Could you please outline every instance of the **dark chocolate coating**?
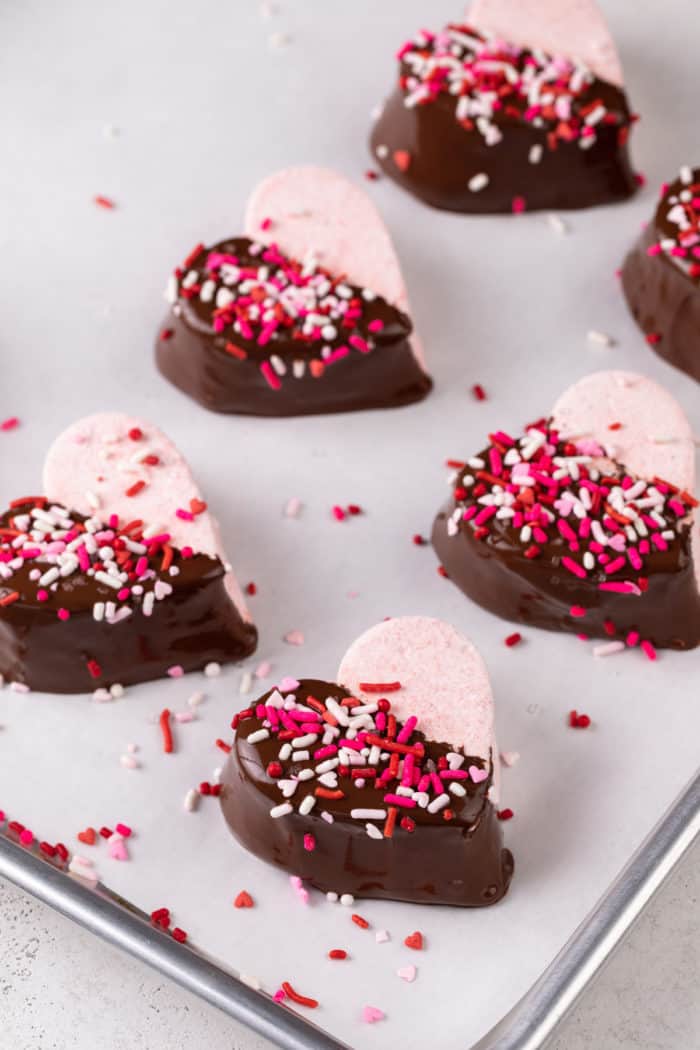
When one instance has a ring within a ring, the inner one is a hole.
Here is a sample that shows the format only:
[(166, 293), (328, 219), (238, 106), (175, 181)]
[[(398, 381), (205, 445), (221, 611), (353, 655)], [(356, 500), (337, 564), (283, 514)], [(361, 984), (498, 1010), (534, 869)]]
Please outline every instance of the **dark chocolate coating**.
[[(353, 348), (348, 356), (320, 370), (322, 345), (335, 349), (347, 343), (348, 332), (340, 329), (337, 338), (325, 341), (305, 341), (288, 330), (280, 332), (265, 348), (229, 330), (217, 334), (212, 327), (212, 307), (195, 297), (177, 300), (165, 320), (156, 343), (156, 362), (161, 373), (182, 391), (211, 411), (264, 416), (293, 416), (403, 406), (423, 399), (432, 390), (432, 381), (421, 368), (408, 341), (413, 328), (410, 319), (379, 296), (366, 304), (356, 332), (371, 339), (375, 348), (364, 354)], [(209, 251), (235, 254), (257, 266), (260, 258), (251, 259), (246, 255), (250, 240), (236, 237), (203, 251), (193, 265), (202, 267)], [(288, 367), (279, 389), (272, 389), (258, 367), (273, 352)], [(372, 319), (384, 322), (384, 330), (369, 336), (366, 326)], [(226, 350), (226, 344), (233, 342), (248, 355), (243, 361)], [(293, 376), (293, 361), (305, 361), (305, 370), (301, 379)], [(163, 329), (169, 333), (169, 339), (162, 338)], [(310, 370), (312, 360), (318, 374)]]
[[(180, 571), (176, 577), (163, 576), (174, 590), (166, 599), (156, 602), (151, 617), (143, 616), (136, 598), (133, 615), (114, 624), (93, 619), (93, 604), (114, 599), (114, 590), (78, 571), (44, 602), (36, 601), (37, 585), (28, 579), (31, 561), (15, 573), (10, 581), (0, 581), (0, 596), (18, 590), (20, 599), (0, 608), (0, 673), (7, 680), (26, 684), (31, 690), (54, 693), (83, 693), (115, 684), (128, 685), (164, 677), (170, 667), (181, 665), (185, 671), (201, 670), (210, 662), (239, 661), (254, 651), (257, 643), (257, 629), (242, 619), (224, 587), (224, 568), (219, 559), (200, 554), (184, 559), (175, 550), (174, 561)], [(71, 617), (63, 622), (57, 617), (58, 608), (68, 609)], [(94, 677), (87, 666), (92, 660), (102, 671)], [(0, 527), (8, 522), (10, 513), (0, 516)], [(75, 521), (82, 516), (72, 512)]]
[(671, 364), (700, 382), (700, 282), (691, 276), (684, 260), (665, 254), (649, 255), (646, 250), (661, 238), (673, 235), (663, 216), (664, 202), (670, 193), (677, 192), (680, 184), (677, 180), (664, 196), (657, 209), (654, 219), (642, 233), (625, 260), (622, 270), (622, 287), (629, 308), (642, 331), (653, 339), (653, 350)]
[[(432, 533), (432, 544), (450, 579), (470, 598), (489, 611), (507, 620), (551, 630), (585, 634), (594, 638), (615, 638), (624, 640), (630, 631), (636, 631), (656, 647), (684, 650), (700, 646), (700, 602), (691, 548), (690, 526), (686, 527), (667, 551), (655, 551), (649, 555), (643, 573), (648, 580), (648, 590), (638, 598), (612, 591), (599, 591), (595, 580), (582, 580), (559, 565), (560, 555), (569, 553), (561, 537), (547, 544), (542, 558), (528, 559), (512, 528), (507, 525), (499, 526), (485, 539), (477, 540), (469, 523), (462, 522), (457, 536), (448, 536), (446, 524), (457, 505), (454, 495), (436, 517)], [(571, 606), (585, 607), (586, 615), (582, 618), (571, 616)]]
[[(397, 821), (392, 838), (373, 839), (366, 833), (364, 821), (351, 818), (351, 808), (382, 808), (384, 791), (370, 784), (358, 789), (348, 777), (338, 776), (338, 785), (348, 793), (343, 800), (321, 800), (307, 817), (296, 811), (274, 820), (269, 811), (282, 800), (275, 781), (266, 773), (267, 764), (278, 757), (279, 743), (273, 738), (251, 746), (244, 738), (263, 724), (255, 717), (242, 722), (223, 772), (221, 796), (222, 812), (233, 834), (243, 846), (263, 860), (302, 878), (318, 889), (359, 897), (476, 907), (497, 902), (507, 891), (514, 868), (512, 854), (503, 847), (501, 829), (494, 806), (487, 797), (493, 774), (477, 785), (466, 781), (467, 795), (449, 802), (455, 818), (446, 822), (442, 812), (433, 815), (418, 807), (407, 812), (415, 822), (415, 831), (404, 830)], [(343, 698), (350, 695), (342, 686), (305, 678), (295, 692), (300, 701), (307, 696)], [(448, 745), (425, 742), (427, 756), (436, 758), (452, 750)], [(304, 795), (313, 791), (315, 779), (300, 784), (292, 800), (296, 806)], [(285, 777), (318, 763), (312, 761), (285, 765)], [(316, 849), (309, 853), (304, 847), (304, 835), (313, 834)], [(323, 808), (335, 818), (330, 825), (319, 815)], [(464, 764), (484, 765), (480, 758), (468, 758)]]
[[(620, 135), (620, 125), (598, 125), (595, 145), (582, 150), (577, 141), (559, 141), (553, 150), (548, 146), (548, 130), (510, 117), (495, 116), (494, 121), (504, 137), (498, 144), (488, 146), (478, 129), (466, 130), (455, 117), (456, 98), (443, 93), (429, 103), (407, 108), (404, 104), (405, 91), (398, 84), (389, 97), (370, 135), (372, 154), (386, 174), (420, 200), (439, 209), (461, 213), (512, 213), (514, 198), (524, 198), (526, 211), (579, 209), (628, 199), (637, 189), (627, 150), (626, 134)], [(587, 93), (591, 99), (600, 98), (611, 112), (619, 115), (623, 128), (629, 127), (630, 115), (625, 93), (613, 85), (595, 78)], [(488, 186), (476, 192), (469, 189), (469, 180), (480, 172), (489, 176)], [(406, 151), (410, 157), (409, 167), (403, 172), (394, 161), (395, 151)], [(529, 163), (529, 150), (536, 145), (543, 147), (540, 163)], [(378, 156), (377, 147), (387, 147), (388, 155)]]

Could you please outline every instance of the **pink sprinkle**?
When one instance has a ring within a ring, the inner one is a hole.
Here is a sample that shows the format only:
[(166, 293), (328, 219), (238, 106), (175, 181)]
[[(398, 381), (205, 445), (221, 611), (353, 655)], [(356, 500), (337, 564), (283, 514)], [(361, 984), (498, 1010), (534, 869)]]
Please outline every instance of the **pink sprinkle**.
[(286, 995), (283, 989), (280, 988), (274, 993), (273, 998), (275, 1002), (280, 1003), (286, 999)]
[(180, 665), (174, 665), (167, 670), (167, 674), (172, 678), (178, 678), (183, 677), (184, 673), (184, 668)]
[(625, 567), (626, 562), (624, 557), (619, 557), (607, 563), (604, 571), (608, 574), (612, 574)]
[(132, 828), (122, 823), (117, 823), (114, 830), (125, 838), (129, 838), (132, 833)]
[(58, 610), (57, 616), (60, 620), (65, 622), (70, 619), (70, 611), (64, 608)]
[(269, 217), (267, 217), (262, 220), (260, 224), (260, 228), (262, 231), (266, 231), (272, 228), (273, 224), (273, 220)]
[(640, 646), (649, 660), (654, 661), (657, 659), (657, 654), (655, 649), (652, 643), (647, 640), (643, 640)]
[(48, 591), (44, 589), (40, 589), (37, 593), (37, 600), (40, 602), (45, 602), (49, 600), (49, 595)]
[(175, 513), (178, 518), (185, 521), (194, 521), (194, 515), (190, 512), (181, 508), (177, 508)]
[(279, 390), (281, 387), (281, 381), (270, 365), (267, 361), (260, 364), (260, 370), (268, 384), (273, 390)]
[(573, 574), (580, 578), (586, 578), (587, 574), (584, 568), (572, 559), (565, 555), (561, 560), (562, 565)]
[(635, 647), (639, 643), (640, 635), (638, 631), (630, 631), (626, 637), (626, 641), (627, 645), (631, 647)]
[(192, 711), (186, 710), (185, 711), (177, 712), (174, 715), (175, 721), (179, 723), (191, 723), (194, 719), (194, 715)]
[(288, 645), (301, 646), (304, 644), (304, 634), (299, 630), (295, 629), (286, 633), (283, 639)]
[(332, 507), (332, 513), (336, 520), (341, 521), (345, 520), (345, 513), (340, 506), (337, 505)]
[(385, 326), (383, 321), (379, 319), (376, 319), (369, 322), (368, 326), (368, 330), (373, 333), (379, 332), (383, 330)]
[(526, 208), (526, 201), (524, 197), (520, 196), (515, 196), (512, 201), (512, 210), (513, 214), (520, 214), (524, 212)]
[(20, 424), (19, 418), (15, 417), (9, 417), (0, 423), (0, 430), (5, 432), (10, 431), (17, 428)]
[(28, 846), (32, 844), (34, 840), (34, 836), (32, 832), (28, 829), (24, 829), (19, 836), (19, 840), (22, 845)]
[(270, 673), (272, 669), (272, 664), (268, 661), (262, 661), (258, 666), (254, 672), (255, 678), (263, 679), (267, 677)]
[(309, 833), (304, 835), (303, 843), (305, 851), (309, 852), (313, 852), (316, 847), (316, 841), (313, 835)]
[(587, 611), (584, 607), (580, 606), (572, 606), (569, 611), (571, 616), (575, 618), (581, 618), (585, 616)]

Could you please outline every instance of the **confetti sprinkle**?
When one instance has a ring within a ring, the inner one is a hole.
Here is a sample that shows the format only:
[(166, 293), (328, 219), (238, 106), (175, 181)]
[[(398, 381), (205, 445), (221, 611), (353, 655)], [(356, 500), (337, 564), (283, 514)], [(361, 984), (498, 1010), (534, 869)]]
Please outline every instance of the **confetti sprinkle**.
[(422, 950), (424, 946), (423, 934), (419, 931), (415, 931), (404, 939), (404, 943), (407, 947), (413, 950)]

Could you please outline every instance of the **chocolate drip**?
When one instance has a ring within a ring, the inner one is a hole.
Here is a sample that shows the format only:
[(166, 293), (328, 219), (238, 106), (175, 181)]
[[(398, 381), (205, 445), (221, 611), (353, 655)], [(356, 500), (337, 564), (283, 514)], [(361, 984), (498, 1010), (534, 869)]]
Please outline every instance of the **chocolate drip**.
[[(198, 249), (176, 273), (177, 297), (156, 342), (156, 362), (163, 375), (206, 408), (217, 412), (275, 416), (324, 413), (405, 405), (425, 398), (433, 384), (417, 362), (409, 341), (413, 325), (408, 317), (385, 300), (314, 267), (312, 272), (333, 296), (340, 287), (345, 303), (353, 305), (351, 321), (333, 320), (307, 328), (302, 317), (295, 318), (279, 305), (267, 307), (276, 314), (274, 329), (248, 320), (248, 293), (226, 305), (228, 287), (238, 291), (241, 285), (227, 285), (221, 281), (222, 266), (212, 266), (219, 256), (237, 259), (236, 268), (227, 263), (229, 275), (243, 268), (251, 273), (278, 266), (298, 279), (304, 268), (283, 256), (274, 245), (264, 247), (246, 238), (233, 238), (208, 249)], [(255, 296), (265, 299), (258, 278), (250, 279)], [(218, 291), (224, 290), (223, 306), (217, 307)], [(197, 277), (187, 285), (188, 273)]]
[[(279, 761), (280, 741), (274, 737), (251, 743), (246, 739), (263, 726), (263, 720), (253, 714), (240, 723), (233, 748), (224, 768), (221, 793), (222, 812), (234, 836), (257, 857), (303, 878), (320, 890), (363, 897), (470, 906), (492, 904), (506, 893), (513, 871), (513, 856), (503, 847), (499, 820), (488, 796), (494, 771), (490, 765), (488, 777), (476, 784), (468, 780), (458, 781), (467, 789), (463, 797), (450, 796), (449, 810), (432, 813), (417, 806), (399, 812), (391, 835), (383, 834), (380, 820), (375, 837), (369, 837), (364, 819), (351, 817), (351, 810), (386, 810), (385, 795), (394, 788), (379, 787), (369, 777), (360, 788), (350, 774), (338, 773), (337, 786), (343, 797), (330, 799), (319, 797), (309, 815), (297, 811), (304, 796), (313, 795), (320, 782), (316, 777), (299, 782), (292, 798), (293, 811), (275, 819), (269, 811), (283, 802), (278, 775), (271, 776), (269, 764)], [(294, 692), (298, 702), (305, 704), (310, 697), (323, 702), (329, 696), (340, 702), (351, 696), (342, 686), (305, 678)], [(454, 749), (414, 733), (411, 740), (425, 749), (424, 765), (436, 763)], [(311, 755), (309, 760), (283, 762), (282, 778), (291, 779), (320, 764)], [(481, 757), (466, 757), (464, 767), (485, 765)], [(312, 836), (313, 850), (304, 847), (306, 836)], [(274, 690), (257, 701), (264, 705)]]

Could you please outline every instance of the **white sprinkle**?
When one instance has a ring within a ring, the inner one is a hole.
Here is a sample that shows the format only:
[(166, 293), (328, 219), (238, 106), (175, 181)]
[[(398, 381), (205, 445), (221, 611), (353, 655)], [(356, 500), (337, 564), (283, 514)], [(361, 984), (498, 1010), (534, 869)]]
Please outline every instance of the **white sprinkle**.
[(211, 678), (218, 677), (221, 672), (221, 665), (217, 662), (211, 662), (206, 665), (204, 669), (204, 673), (206, 677)]
[(132, 755), (128, 754), (125, 754), (120, 757), (120, 762), (123, 767), (129, 769), (133, 770), (139, 768), (139, 764), (136, 758)]
[(383, 832), (373, 824), (367, 822), (366, 827), (367, 835), (371, 838), (380, 840), (383, 839)]
[(621, 641), (614, 641), (594, 646), (592, 651), (594, 657), (606, 657), (624, 651), (625, 647), (625, 643)]
[(250, 734), (246, 739), (249, 744), (256, 744), (268, 739), (270, 735), (268, 729), (260, 729)]
[(290, 802), (286, 802), (273, 807), (270, 811), (270, 816), (275, 819), (277, 819), (289, 814), (293, 811), (293, 807)]
[(96, 580), (116, 590), (120, 590), (122, 586), (122, 582), (119, 577), (103, 571), (96, 571), (94, 577)]
[(282, 50), (289, 46), (291, 38), (288, 34), (281, 32), (275, 32), (269, 36), (268, 43), (271, 50)]
[(125, 690), (123, 686), (118, 683), (114, 683), (110, 688), (110, 694), (113, 699), (120, 699), (124, 696)]
[(198, 707), (205, 699), (205, 695), (203, 692), (197, 691), (189, 697), (187, 702), (190, 707), (194, 709)]
[(293, 748), (306, 748), (308, 747), (317, 741), (317, 734), (309, 733), (295, 738), (291, 741)]
[(686, 165), (681, 167), (679, 175), (680, 177), (680, 181), (685, 185), (690, 185), (693, 180), (693, 175), (692, 171), (690, 167)]
[(352, 906), (355, 902), (354, 895), (347, 893), (340, 896), (340, 901), (341, 905), (348, 907)]
[(543, 146), (540, 144), (534, 144), (529, 151), (528, 159), (530, 164), (539, 164), (543, 155)]
[(587, 337), (588, 341), (595, 344), (606, 347), (611, 347), (615, 345), (615, 341), (609, 334), (596, 330), (589, 330)]
[(89, 506), (93, 509), (98, 509), (101, 505), (101, 501), (98, 495), (89, 490), (85, 494), (85, 498)]
[(152, 591), (145, 593), (142, 603), (142, 612), (145, 617), (149, 617), (152, 615), (155, 603), (155, 593)]
[(316, 798), (312, 795), (307, 795), (300, 804), (298, 808), (301, 815), (308, 815), (314, 807), (316, 803)]
[(364, 820), (381, 820), (386, 818), (386, 811), (382, 809), (365, 809), (360, 808), (356, 809), (352, 809), (350, 814), (353, 819)]
[(458, 797), (464, 797), (467, 793), (465, 788), (459, 783), (455, 781), (455, 782), (450, 783), (449, 788), (448, 787), (449, 792)]
[(375, 936), (375, 940), (377, 944), (389, 942), (390, 936), (389, 931), (382, 929), (376, 931)]
[(200, 797), (199, 792), (195, 789), (190, 789), (186, 794), (184, 800), (184, 809), (188, 812), (194, 812), (197, 808)]
[(447, 806), (449, 802), (449, 794), (443, 793), (435, 798), (433, 801), (428, 804), (427, 808), (429, 813), (433, 814), (438, 812)]
[(559, 235), (565, 235), (569, 230), (569, 226), (561, 217), (551, 212), (547, 217), (547, 222), (552, 230)]
[(469, 180), (468, 185), (470, 191), (474, 192), (478, 192), (485, 188), (489, 183), (489, 176), (484, 172), (473, 175)]
[(104, 619), (105, 611), (105, 605), (101, 602), (97, 602), (93, 607), (93, 617), (96, 622), (100, 622)]
[(248, 694), (251, 690), (252, 686), (252, 675), (250, 671), (246, 671), (242, 673), (239, 689), (239, 693), (242, 695)]
[(338, 894), (332, 891), (328, 891), (326, 894), (326, 900), (331, 903), (336, 903), (340, 900)]
[(376, 154), (379, 159), (386, 159), (389, 154), (389, 150), (388, 146), (384, 144), (381, 144), (376, 147)]

